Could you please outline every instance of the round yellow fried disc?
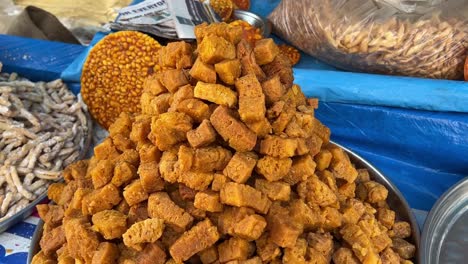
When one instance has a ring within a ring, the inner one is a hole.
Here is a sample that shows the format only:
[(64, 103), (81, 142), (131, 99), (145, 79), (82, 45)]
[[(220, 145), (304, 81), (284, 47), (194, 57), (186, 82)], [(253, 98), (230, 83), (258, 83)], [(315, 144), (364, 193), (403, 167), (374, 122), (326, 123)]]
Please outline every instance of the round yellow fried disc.
[(88, 106), (90, 113), (100, 125), (106, 128), (123, 112), (135, 113), (140, 112), (140, 99), (145, 78), (152, 72), (157, 60), (156, 55), (161, 46), (156, 40), (145, 34), (133, 31), (123, 31), (110, 34), (104, 38), (94, 47), (91, 50), (84, 65), (81, 78), (81, 93), (84, 101)]
[(281, 53), (287, 56), (290, 60), (292, 65), (294, 65), (298, 63), (300, 59), (301, 56), (299, 51), (295, 48), (289, 45), (283, 44), (278, 46), (280, 50), (280, 54)]

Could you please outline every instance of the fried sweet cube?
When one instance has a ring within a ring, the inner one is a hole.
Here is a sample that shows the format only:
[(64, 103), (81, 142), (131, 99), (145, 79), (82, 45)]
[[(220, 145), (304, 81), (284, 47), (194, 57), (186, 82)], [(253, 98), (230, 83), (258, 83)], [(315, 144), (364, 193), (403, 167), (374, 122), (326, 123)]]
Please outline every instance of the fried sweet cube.
[(50, 229), (43, 233), (43, 235), (40, 240), (40, 246), (43, 253), (47, 256), (52, 256), (62, 245), (66, 243), (66, 239), (64, 231), (63, 226), (58, 226), (58, 227)]
[(56, 264), (57, 262), (55, 258), (55, 257), (50, 256), (46, 256), (42, 250), (35, 255), (34, 256), (31, 262), (31, 264)]
[[(376, 203), (381, 202), (386, 200), (388, 196), (388, 190), (381, 184), (377, 182), (373, 181), (370, 181), (359, 184), (361, 190), (356, 191), (358, 197), (371, 203)], [(362, 191), (363, 188), (364, 191)]]
[(111, 138), (107, 138), (102, 142), (94, 148), (94, 155), (98, 160), (102, 160), (107, 159), (111, 160), (119, 155), (119, 154), (113, 143)]
[(99, 246), (100, 242), (97, 234), (91, 230), (91, 226), (86, 219), (82, 218), (72, 218), (64, 222), (64, 228), (68, 251), (70, 256), (83, 262), (84, 263), (91, 263), (95, 251)]
[(257, 41), (256, 41), (254, 50), (255, 58), (258, 64), (260, 65), (264, 65), (272, 62), (279, 53), (279, 49), (278, 47), (271, 38), (267, 38), (265, 39), (261, 39)]
[(297, 188), (297, 191), (300, 197), (305, 200), (307, 204), (312, 205), (310, 206), (317, 205), (323, 207), (329, 206), (333, 205), (337, 203), (338, 199), (336, 195), (326, 184), (319, 180), (317, 176), (313, 175), (305, 181), (300, 183)]
[(324, 182), (329, 188), (335, 192), (337, 192), (338, 188), (336, 182), (336, 180), (332, 173), (328, 170), (323, 170), (325, 171), (320, 171), (316, 172), (316, 174), (322, 182)]
[(116, 210), (124, 214), (124, 215), (128, 215), (130, 208), (130, 207), (127, 202), (126, 202), (124, 198), (115, 208), (115, 210)]
[(140, 98), (140, 102), (141, 110), (142, 114), (149, 115), (159, 115), (159, 113), (157, 113), (152, 104), (153, 99), (157, 98), (156, 97), (149, 93), (145, 92), (143, 92)]
[(335, 176), (335, 177), (343, 179), (349, 182), (353, 182), (356, 180), (358, 173), (354, 166), (351, 162), (348, 156), (344, 151), (344, 150), (338, 147), (330, 147), (329, 150), (333, 155), (330, 167)]
[(224, 106), (218, 106), (214, 111), (210, 118), (211, 123), (216, 130), (221, 136), (224, 140), (228, 142), (229, 146), (240, 152), (251, 151), (255, 146), (257, 139), (256, 134), (249, 129), (246, 125), (234, 117), (234, 113), (231, 110)]
[(151, 194), (148, 200), (148, 213), (150, 217), (155, 218), (159, 218), (163, 219), (166, 223), (168, 225), (179, 230), (183, 230), (192, 223), (193, 217), (178, 206), (172, 201), (167, 193), (163, 192), (158, 192)]
[(211, 247), (204, 250), (199, 253), (198, 254), (202, 263), (205, 264), (209, 264), (213, 263), (218, 260), (218, 252), (216, 247), (214, 246)]
[(115, 210), (106, 210), (99, 212), (92, 216), (93, 229), (101, 234), (105, 239), (110, 240), (120, 238), (127, 229), (127, 216), (120, 212)]
[(221, 105), (230, 107), (234, 107), (237, 103), (237, 96), (236, 92), (225, 86), (220, 84), (206, 83), (199, 81), (196, 85), (194, 91), (194, 97), (201, 99)]
[(124, 112), (122, 112), (116, 120), (109, 127), (109, 136), (113, 138), (117, 135), (121, 135), (126, 138), (128, 138), (130, 133), (133, 121), (133, 120), (132, 116), (128, 113)]
[(90, 173), (91, 175), (94, 188), (97, 189), (102, 187), (109, 183), (112, 179), (114, 171), (114, 165), (112, 161), (108, 160), (100, 160), (96, 166)]
[(211, 188), (213, 191), (220, 191), (223, 186), (228, 182), (230, 182), (230, 179), (226, 176), (225, 175), (216, 173), (214, 175), (212, 183)]
[(134, 166), (135, 167), (139, 166), (140, 162), (140, 160), (138, 152), (134, 149), (128, 149), (130, 150), (125, 150), (121, 155), (114, 160), (116, 164), (122, 162), (126, 162)]
[(176, 171), (177, 159), (177, 153), (169, 152), (171, 151), (167, 151), (162, 154), (159, 166), (160, 175), (162, 176), (164, 180), (170, 183), (176, 183), (179, 177), (179, 173), (177, 169)]
[(168, 150), (174, 145), (178, 143), (186, 140), (186, 133), (192, 129), (192, 122), (191, 118), (187, 115), (183, 113), (173, 112), (169, 112), (160, 115), (159, 117), (154, 117), (152, 121), (151, 128), (151, 132), (149, 138), (152, 142), (155, 145), (162, 151)]
[(136, 263), (141, 264), (162, 264), (166, 263), (166, 256), (167, 258), (165, 251), (156, 243), (149, 243), (144, 247), (143, 251), (139, 252), (139, 253), (136, 258)]
[(264, 117), (258, 121), (250, 122), (246, 123), (247, 127), (253, 131), (259, 138), (264, 138), (264, 137), (272, 132), (272, 127), (267, 118)]
[(269, 110), (269, 114), (272, 118), (277, 117), (272, 123), (272, 128), (274, 133), (278, 135), (280, 135), (285, 130), (287, 126), (294, 116), (296, 111), (295, 112), (295, 107), (294, 103), (290, 100), (280, 100), (273, 104), (273, 105)]
[(274, 201), (289, 201), (291, 194), (291, 189), (290, 185), (284, 182), (279, 181), (271, 182), (266, 180), (260, 179), (256, 179), (255, 182), (255, 188), (264, 194), (270, 199)]
[(154, 96), (157, 96), (163, 93), (167, 92), (167, 90), (162, 84), (160, 81), (160, 74), (155, 74), (148, 76), (145, 80), (145, 81), (143, 85), (143, 91), (148, 93)]
[[(75, 192), (80, 186), (79, 187), (79, 182), (76, 180), (74, 180), (67, 183), (62, 192), (58, 203), (60, 205), (67, 205), (71, 200), (72, 199)], [(92, 187), (92, 181), (90, 185), (91, 189)]]
[(173, 95), (171, 101), (170, 107), (167, 111), (172, 112), (176, 111), (180, 103), (181, 102), (187, 99), (192, 99), (194, 96), (194, 89), (192, 85), (188, 84), (179, 88)]
[(400, 256), (396, 253), (389, 247), (382, 252), (380, 256), (382, 263), (383, 264), (399, 264), (400, 262)]
[(199, 57), (204, 63), (211, 64), (215, 64), (221, 61), (228, 59), (235, 59), (236, 55), (236, 50), (234, 44), (228, 41), (223, 38), (216, 36), (211, 35), (204, 37), (198, 47)]
[(254, 251), (254, 247), (251, 243), (246, 240), (239, 238), (234, 237), (229, 239), (218, 245), (219, 261), (223, 263), (234, 260), (246, 260)]
[(364, 232), (359, 225), (350, 224), (345, 226), (339, 231), (342, 236), (343, 240), (347, 242), (351, 246), (354, 253), (358, 259), (362, 261), (366, 259), (366, 257), (371, 257), (374, 253), (371, 247), (372, 247), (371, 242), (368, 236)]
[(147, 202), (146, 201), (137, 204), (130, 207), (128, 213), (128, 218), (127, 223), (128, 225), (132, 225), (137, 222), (145, 220), (149, 218)]
[(330, 129), (324, 125), (316, 118), (315, 117), (313, 128), (314, 126), (314, 130), (313, 132), (322, 139), (323, 143), (324, 144), (328, 144), (330, 139)]
[(334, 229), (339, 228), (342, 224), (343, 223), (342, 216), (338, 210), (338, 209), (331, 207), (325, 207), (322, 211), (320, 221), (321, 219), (320, 228), (327, 231), (331, 231)]
[(162, 73), (160, 80), (161, 82), (170, 93), (174, 93), (181, 87), (185, 85), (189, 84), (189, 82), (186, 74), (184, 70), (178, 69), (174, 69), (170, 70), (167, 70)]
[(302, 155), (304, 156), (294, 157), (293, 159), (291, 168), (289, 172), (283, 179), (283, 180), (291, 185), (294, 185), (301, 181), (305, 181), (311, 176), (314, 174), (316, 165), (310, 155)]
[(356, 179), (356, 182), (359, 183), (363, 182), (367, 182), (371, 180), (370, 178), (369, 171), (366, 170), (368, 169), (358, 169), (358, 175)]
[(135, 146), (134, 145), (132, 141), (128, 138), (120, 134), (116, 134), (118, 135), (113, 136), (113, 142), (118, 151), (122, 152), (129, 149), (134, 149)]
[(260, 153), (262, 154), (280, 158), (286, 158), (295, 156), (295, 151), (297, 147), (297, 142), (295, 139), (287, 138), (282, 138), (278, 136), (266, 136), (260, 143)]
[(197, 99), (191, 98), (193, 99), (186, 99), (180, 102), (177, 107), (177, 111), (184, 113), (188, 115), (194, 120), (198, 123), (202, 122), (204, 120), (209, 119), (210, 113), (211, 115), (210, 111), (209, 106), (202, 101)]
[(192, 66), (192, 48), (189, 43), (182, 41), (177, 42), (169, 42), (166, 46), (161, 48), (160, 52), (158, 52), (159, 56), (159, 65), (162, 67), (167, 67), (181, 69), (188, 68)]
[(334, 247), (333, 236), (329, 233), (328, 232), (324, 233), (314, 232), (316, 233), (309, 233), (307, 236), (309, 254), (317, 256), (319, 258), (323, 259), (327, 263), (329, 263), (332, 257), (332, 255)]
[(234, 232), (235, 236), (251, 241), (258, 239), (263, 233), (266, 227), (267, 223), (264, 217), (261, 216), (256, 214), (253, 214), (248, 216), (244, 218), (238, 223), (235, 225)]
[(219, 216), (217, 223), (218, 223), (218, 229), (221, 233), (222, 234), (228, 234), (233, 236), (235, 235), (234, 231), (236, 227), (242, 219), (246, 218), (248, 216), (255, 214), (255, 210), (245, 207), (227, 207)]
[(169, 108), (172, 100), (172, 95), (169, 93), (164, 93), (159, 95), (155, 97), (144, 92), (142, 94), (140, 102), (142, 110), (142, 114), (152, 116), (156, 116), (166, 112)]
[(236, 152), (227, 165), (223, 170), (223, 174), (225, 175), (234, 181), (238, 183), (245, 183), (249, 179), (256, 164), (258, 157), (254, 152)]
[(115, 244), (108, 242), (102, 242), (97, 249), (93, 256), (91, 264), (111, 264), (116, 263), (119, 257), (120, 253), (118, 248)]
[(259, 121), (265, 118), (266, 109), (265, 102), (265, 97), (262, 91), (261, 85), (253, 73), (240, 78), (236, 80), (235, 84), (239, 97), (239, 106), (238, 111), (240, 115), (242, 121), (247, 122), (252, 122)]
[(271, 261), (277, 258), (281, 253), (281, 251), (279, 247), (269, 239), (269, 235), (268, 233), (264, 233), (259, 239), (255, 240), (256, 246), (256, 250), (258, 255), (261, 259), (262, 261), (267, 262)]
[(346, 183), (348, 182), (345, 183), (338, 187), (338, 195), (340, 200), (344, 199), (351, 198), (355, 197), (355, 193), (356, 185), (354, 182), (350, 183)]
[(135, 180), (124, 188), (123, 195), (129, 206), (139, 203), (148, 199), (148, 194), (144, 189), (142, 185), (141, 180)]
[(322, 222), (320, 208), (316, 206), (314, 207), (310, 207), (301, 199), (295, 199), (290, 203), (289, 210), (292, 219), (296, 223), (302, 226), (304, 230), (308, 230), (317, 229), (320, 225), (321, 220)]
[(410, 259), (414, 257), (416, 249), (416, 247), (403, 239), (399, 238), (394, 238), (392, 242), (391, 248), (402, 258), (405, 259)]
[(341, 247), (334, 252), (332, 258), (333, 262), (337, 264), (357, 264), (361, 263), (354, 254), (352, 250), (348, 248), (342, 247)]
[(266, 104), (270, 105), (280, 100), (285, 93), (286, 93), (286, 89), (285, 88), (281, 82), (279, 76), (275, 76), (267, 80), (262, 83), (262, 89), (265, 96)]
[(395, 222), (395, 215), (396, 217), (395, 211), (393, 211), (389, 209), (383, 208), (379, 208), (378, 210), (377, 208), (377, 213), (376, 217), (380, 223), (382, 223), (386, 228), (391, 229)]
[(207, 36), (211, 35), (215, 35), (223, 38), (231, 43), (236, 44), (242, 39), (243, 32), (242, 27), (229, 24), (223, 22), (221, 23), (215, 23), (211, 24), (203, 23), (196, 26), (194, 30), (197, 41), (199, 43)]
[(402, 238), (407, 238), (411, 236), (411, 227), (409, 223), (404, 221), (398, 221), (396, 222), (395, 222), (390, 233), (393, 236), (391, 237)]
[(65, 184), (63, 183), (52, 183), (49, 187), (47, 191), (47, 194), (48, 198), (57, 204), (60, 199), (62, 193), (65, 187)]
[(85, 188), (78, 188), (74, 194), (74, 195), (68, 206), (67, 210), (66, 210), (65, 214), (68, 215), (76, 210), (79, 211), (81, 211), (83, 206), (82, 202), (84, 197), (93, 191), (91, 190), (93, 189)]
[(149, 141), (148, 136), (151, 131), (151, 116), (143, 115), (139, 115), (141, 116), (138, 116), (133, 124), (130, 134), (130, 139), (136, 144), (143, 144)]
[(202, 251), (212, 246), (219, 240), (220, 236), (217, 230), (216, 226), (213, 225), (209, 219), (205, 219), (197, 224), (178, 238), (172, 245), (169, 249), (169, 251), (174, 260), (179, 263), (187, 260), (197, 253)]
[(138, 152), (141, 164), (155, 162), (159, 162), (162, 154), (156, 146), (150, 143), (146, 144), (142, 144)]
[(202, 81), (206, 83), (216, 83), (217, 76), (216, 73), (214, 66), (204, 63), (199, 57), (195, 62), (191, 69), (189, 73), (192, 77), (200, 81)]
[(182, 183), (191, 188), (199, 191), (203, 191), (206, 190), (211, 183), (213, 179), (214, 175), (214, 173), (201, 172), (195, 171), (186, 171), (188, 172), (181, 173), (180, 177), (178, 178), (178, 182)]
[[(233, 156), (230, 151), (220, 146), (214, 147), (205, 147), (194, 149), (192, 149), (193, 153), (193, 160), (192, 164), (191, 169), (195, 171), (204, 172), (220, 171), (224, 169)], [(180, 154), (181, 149), (188, 148), (182, 145), (179, 151)], [(183, 159), (179, 154), (179, 160)]]
[(286, 88), (288, 89), (293, 86), (293, 81), (294, 79), (290, 61), (288, 57), (283, 54), (278, 54), (274, 59), (273, 61), (269, 63), (262, 66), (261, 68), (266, 75), (269, 76), (279, 76), (281, 81)]
[(210, 212), (222, 212), (223, 208), (223, 204), (220, 203), (220, 200), (219, 193), (211, 191), (202, 191), (204, 192), (199, 192), (195, 195), (194, 206), (199, 209)]
[(230, 60), (224, 60), (214, 65), (215, 70), (221, 80), (225, 83), (229, 85), (234, 85), (236, 79), (240, 77), (241, 73), (241, 64), (239, 60), (237, 59), (234, 59)]
[(322, 171), (328, 168), (330, 164), (332, 157), (332, 155), (330, 151), (326, 149), (322, 149), (314, 158), (315, 162), (319, 171)]
[(197, 128), (187, 132), (187, 139), (190, 145), (194, 148), (205, 146), (212, 143), (216, 140), (216, 132), (212, 126), (210, 121), (208, 120), (203, 120)]
[[(308, 253), (307, 242), (304, 238), (299, 238), (292, 247), (285, 248), (284, 250), (284, 254), (282, 259), (282, 263), (288, 264), (299, 263), (307, 263), (305, 259), (306, 254)], [(315, 264), (316, 263), (324, 263), (320, 257), (319, 255), (317, 259), (317, 256), (311, 256)]]
[(251, 208), (263, 214), (266, 214), (272, 202), (263, 194), (259, 191), (248, 185), (241, 184), (230, 182), (224, 185), (220, 192), (221, 202), (228, 205), (240, 207), (246, 206)]
[(281, 247), (294, 247), (299, 236), (302, 232), (302, 230), (297, 223), (293, 223), (290, 217), (283, 217), (279, 215), (273, 215), (269, 221), (270, 235), (270, 240), (277, 245)]
[(157, 162), (153, 161), (154, 162), (149, 162), (143, 163), (139, 166), (138, 170), (138, 174), (140, 178), (140, 181), (141, 185), (146, 193), (151, 193), (157, 191), (163, 190), (165, 185), (164, 179), (161, 176), (159, 170), (159, 165)]
[(82, 211), (83, 215), (92, 215), (104, 210), (112, 209), (115, 205), (119, 204), (122, 198), (121, 198), (119, 189), (114, 185), (110, 183), (99, 189), (95, 190), (83, 197), (82, 204)]
[(258, 161), (256, 165), (256, 172), (265, 177), (267, 180), (272, 182), (280, 180), (287, 175), (290, 170), (293, 161), (289, 158), (278, 158), (267, 155), (260, 159)]
[(356, 199), (349, 199), (342, 204), (340, 210), (342, 214), (343, 218), (343, 222), (346, 224), (356, 224), (365, 212), (365, 208), (364, 204), (360, 201)]
[(164, 220), (157, 218), (151, 218), (135, 223), (122, 235), (124, 244), (128, 247), (139, 251), (143, 250), (143, 243), (152, 243), (159, 239), (163, 233), (164, 227)]
[(198, 192), (195, 190), (186, 186), (187, 185), (182, 184), (178, 184), (178, 189), (180, 197), (185, 200), (195, 200), (195, 197)]
[(117, 187), (119, 187), (127, 184), (137, 176), (137, 171), (134, 166), (127, 162), (120, 162), (115, 165), (113, 176), (111, 182), (113, 184)]
[(262, 81), (267, 77), (262, 69), (257, 63), (255, 59), (255, 55), (253, 50), (251, 46), (248, 42), (247, 40), (243, 39), (237, 44), (236, 48), (237, 58), (240, 59), (242, 72), (242, 75), (255, 74), (258, 79), (258, 80)]

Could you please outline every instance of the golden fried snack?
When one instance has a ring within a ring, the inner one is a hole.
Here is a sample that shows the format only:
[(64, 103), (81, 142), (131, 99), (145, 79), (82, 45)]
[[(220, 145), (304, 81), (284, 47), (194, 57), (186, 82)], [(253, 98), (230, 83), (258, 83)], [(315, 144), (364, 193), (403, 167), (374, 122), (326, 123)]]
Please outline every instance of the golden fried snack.
[(297, 49), (292, 46), (285, 44), (283, 44), (278, 46), (280, 53), (285, 55), (290, 61), (292, 66), (293, 66), (299, 62), (301, 57), (300, 53)]
[(232, 1), (236, 8), (244, 10), (249, 10), (250, 8), (250, 0), (232, 0)]
[(58, 205), (38, 205), (39, 216), (46, 222), (40, 244), (41, 248), (33, 263), (157, 263), (240, 263), (245, 264), (278, 263), (411, 263), (417, 248), (409, 242), (412, 232), (410, 224), (401, 220), (387, 202), (389, 191), (381, 184), (373, 180), (366, 169), (357, 169), (344, 150), (330, 143), (330, 130), (314, 116), (319, 101), (306, 98), (299, 86), (294, 84), (290, 62), (271, 39), (260, 40), (254, 48), (236, 32), (222, 32), (230, 27), (226, 24), (201, 25), (196, 28), (198, 48), (196, 53), (186, 42), (174, 42), (162, 49), (158, 57), (160, 69), (146, 80), (141, 97), (142, 114), (121, 114), (109, 128), (110, 136), (94, 148), (94, 156), (88, 161), (80, 161), (70, 165), (64, 172), (65, 183), (51, 185), (49, 195)]
[(233, 0), (211, 0), (210, 3), (211, 6), (216, 13), (221, 17), (223, 21), (226, 21), (230, 19), (232, 15), (234, 9), (234, 5), (232, 1)]
[(139, 102), (141, 95), (145, 78), (152, 72), (155, 65), (157, 52), (161, 46), (157, 41), (142, 33), (131, 31), (123, 31), (110, 34), (95, 45), (90, 52), (83, 67), (81, 79), (81, 93), (86, 104), (91, 114), (103, 128), (108, 128), (122, 112), (136, 113), (140, 112)]

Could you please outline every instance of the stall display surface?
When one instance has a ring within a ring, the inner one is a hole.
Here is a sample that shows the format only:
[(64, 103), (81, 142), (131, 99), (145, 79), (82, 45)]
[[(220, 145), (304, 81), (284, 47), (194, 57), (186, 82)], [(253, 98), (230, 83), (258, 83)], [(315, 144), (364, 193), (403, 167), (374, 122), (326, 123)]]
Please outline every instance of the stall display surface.
[[(424, 212), (429, 211), (439, 197), (456, 182), (467, 176), (468, 168), (468, 110), (468, 82), (442, 81), (342, 72), (303, 54), (303, 59), (295, 68), (295, 80), (303, 89), (307, 96), (318, 96), (321, 101), (320, 106), (316, 113), (317, 117), (333, 131), (332, 139), (356, 152), (389, 177), (403, 194), (416, 214), (421, 228), (423, 226)], [(4, 62), (3, 72), (16, 72), (33, 80), (51, 80), (61, 76), (70, 82), (69, 86), (75, 93), (79, 91), (79, 75), (80, 59), (85, 60), (87, 48), (83, 46), (36, 40), (0, 35), (0, 61)], [(25, 263), (29, 246), (38, 218), (33, 216), (0, 235), (0, 263)], [(251, 11), (264, 15), (268, 14), (279, 1), (254, 1)]]

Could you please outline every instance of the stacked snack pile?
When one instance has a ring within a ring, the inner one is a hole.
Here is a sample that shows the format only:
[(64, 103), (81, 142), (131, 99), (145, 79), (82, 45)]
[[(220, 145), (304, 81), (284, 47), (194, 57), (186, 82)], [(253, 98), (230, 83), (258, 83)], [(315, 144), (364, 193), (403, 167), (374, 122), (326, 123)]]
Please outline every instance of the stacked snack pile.
[(200, 26), (196, 31), (198, 47), (195, 53), (190, 44), (183, 42), (170, 43), (159, 51), (159, 66), (167, 69), (152, 75), (146, 80), (141, 98), (141, 114), (135, 116), (124, 113), (109, 127), (110, 137), (94, 148), (94, 157), (70, 165), (64, 172), (65, 183), (55, 183), (49, 189), (49, 197), (57, 204), (38, 206), (40, 217), (45, 221), (44, 232), (40, 242), (41, 250), (34, 258), (33, 263), (234, 263), (396, 263), (411, 263), (416, 248), (404, 239), (411, 237), (410, 224), (399, 220), (386, 201), (388, 193), (384, 186), (372, 180), (365, 169), (356, 169), (344, 151), (329, 142), (330, 131), (313, 116), (318, 101), (306, 98), (299, 87), (293, 84), (292, 70), (288, 60), (270, 38), (258, 40), (254, 49), (242, 37), (242, 30), (217, 30), (221, 25)]
[(35, 83), (21, 77), (16, 74), (0, 73), (0, 218), (0, 222), (14, 215), (41, 195), (45, 193), (50, 183), (60, 179), (62, 169), (81, 157), (82, 153), (86, 150), (88, 130), (88, 123), (86, 111), (82, 102), (59, 80), (47, 83), (41, 82)]

